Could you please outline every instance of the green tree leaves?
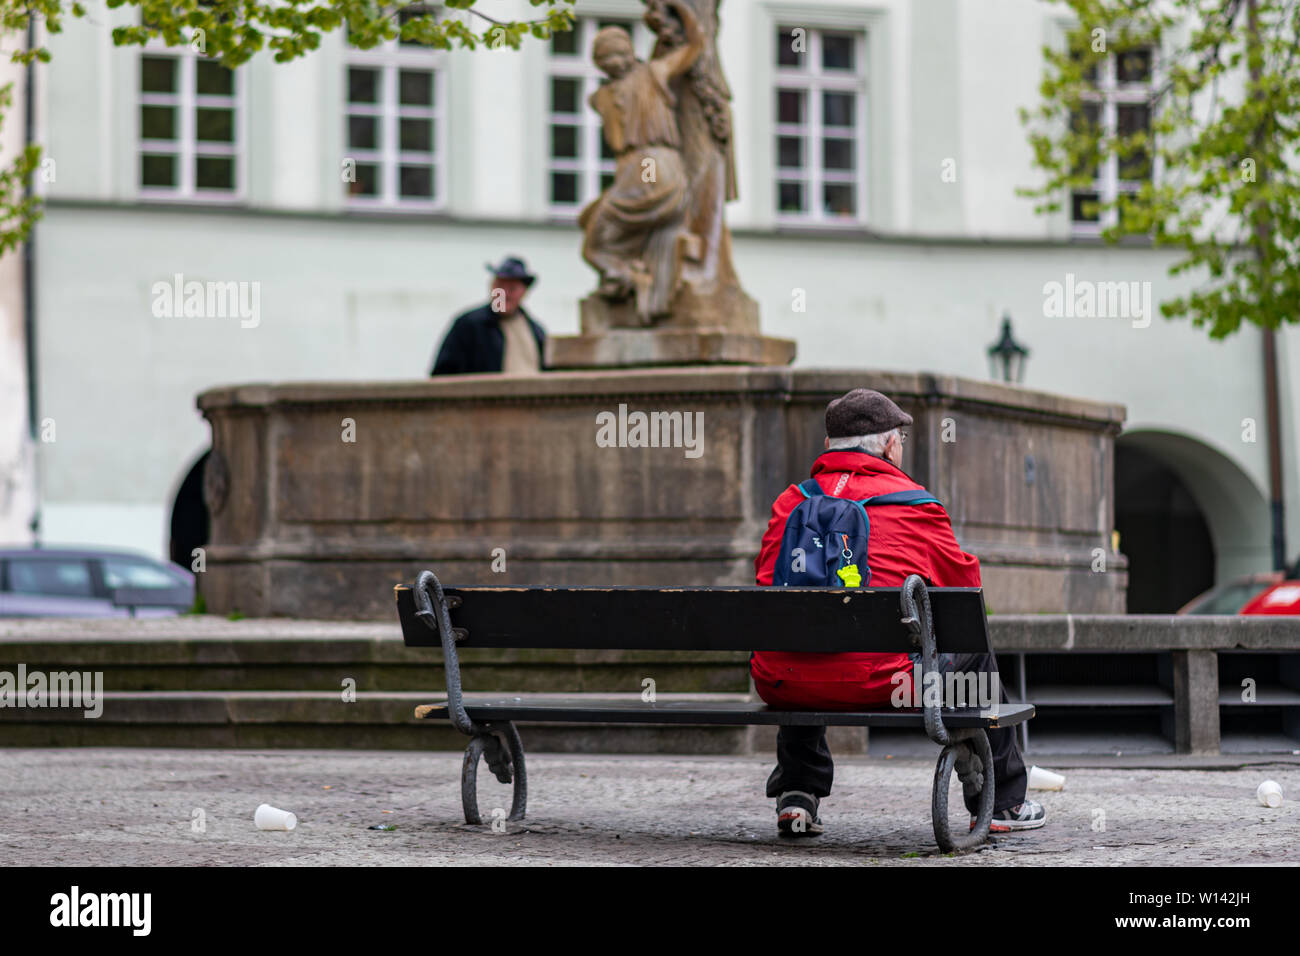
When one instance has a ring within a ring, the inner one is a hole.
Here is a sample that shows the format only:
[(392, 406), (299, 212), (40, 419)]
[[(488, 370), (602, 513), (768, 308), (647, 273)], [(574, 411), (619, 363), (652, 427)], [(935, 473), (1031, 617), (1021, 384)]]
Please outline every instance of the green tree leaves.
[[(1248, 321), (1269, 329), (1300, 318), (1300, 152), (1300, 7), (1285, 0), (1060, 0), (1074, 16), (1064, 49), (1044, 48), (1045, 69), (1038, 108), (1021, 111), (1035, 163), (1046, 174), (1041, 185), (1018, 192), (1038, 200), (1038, 213), (1056, 212), (1072, 190), (1090, 190), (1096, 169), (1113, 160), (1130, 168), (1150, 155), (1156, 170), (1133, 192), (1104, 196), (1095, 205), (1107, 242), (1145, 235), (1158, 245), (1178, 247), (1185, 255), (1171, 268), (1171, 275), (1190, 274), (1204, 280), (1197, 288), (1160, 306), (1166, 318), (1187, 318), (1215, 338), (1227, 337)], [(1103, 57), (1147, 47), (1158, 51), (1148, 99), (1149, 131), (1088, 122), (1088, 103), (1095, 103)]]

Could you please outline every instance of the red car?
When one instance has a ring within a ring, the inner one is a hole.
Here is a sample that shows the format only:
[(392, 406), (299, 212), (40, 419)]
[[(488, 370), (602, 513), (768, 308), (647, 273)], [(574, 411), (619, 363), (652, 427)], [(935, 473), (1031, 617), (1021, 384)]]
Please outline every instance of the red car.
[(1283, 571), (1270, 571), (1243, 576), (1214, 587), (1194, 598), (1176, 612), (1177, 614), (1208, 615), (1232, 615), (1243, 613), (1242, 609), (1260, 595), (1282, 582), (1287, 577)]
[(1242, 615), (1300, 615), (1300, 580), (1288, 579), (1272, 586), (1246, 603), (1239, 612)]

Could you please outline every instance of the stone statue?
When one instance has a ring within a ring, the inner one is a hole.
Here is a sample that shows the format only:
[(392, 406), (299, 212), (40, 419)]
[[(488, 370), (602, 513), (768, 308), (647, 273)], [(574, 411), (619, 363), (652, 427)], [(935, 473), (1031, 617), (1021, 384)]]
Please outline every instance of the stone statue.
[(658, 38), (648, 61), (637, 60), (628, 32), (616, 26), (603, 29), (594, 37), (592, 59), (609, 78), (588, 100), (601, 117), (604, 137), (617, 158), (613, 183), (579, 215), (583, 257), (601, 275), (597, 289), (580, 300), (580, 335), (548, 338), (548, 368), (561, 369), (732, 364), (783, 365), (794, 360), (794, 341), (761, 334), (758, 305), (741, 287), (732, 263), (730, 234), (725, 223), (725, 202), (737, 198), (730, 91), (722, 72), (716, 45), (719, 0), (646, 0), (645, 22)]
[[(592, 52), (594, 63), (611, 78), (590, 97), (590, 105), (601, 115), (605, 139), (618, 159), (612, 185), (583, 210), (578, 222), (584, 231), (583, 257), (602, 275), (597, 294), (612, 303), (627, 303), (631, 308), (610, 307), (608, 325), (630, 327), (664, 324), (696, 324), (679, 295), (687, 284), (693, 296), (740, 295), (742, 312), (754, 303), (741, 293), (730, 262), (730, 244), (723, 217), (724, 202), (737, 196), (731, 141), (730, 92), (720, 70), (715, 45), (717, 0), (648, 0), (645, 21), (659, 36), (649, 62), (636, 59), (629, 34), (620, 27), (606, 27), (596, 35)], [(705, 309), (715, 324), (729, 325), (714, 301)]]

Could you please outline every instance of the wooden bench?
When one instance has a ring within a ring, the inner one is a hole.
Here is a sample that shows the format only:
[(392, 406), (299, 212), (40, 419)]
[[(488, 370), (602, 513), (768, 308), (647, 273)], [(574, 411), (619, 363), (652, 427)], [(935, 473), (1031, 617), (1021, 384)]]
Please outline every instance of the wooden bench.
[[(857, 652), (920, 652), (925, 672), (938, 672), (936, 653), (990, 653), (982, 590), (977, 588), (927, 588), (919, 576), (909, 576), (902, 588), (866, 589), (735, 587), (691, 588), (614, 587), (610, 588), (488, 587), (444, 588), (432, 572), (423, 571), (412, 588), (398, 585), (394, 591), (406, 646), (443, 648), (447, 700), (415, 708), (417, 719), (447, 719), (470, 739), (462, 768), (462, 800), (466, 823), (481, 824), (476, 791), (478, 761), (483, 756), (499, 781), (514, 784), (510, 821), (524, 819), (527, 789), (524, 750), (514, 722), (613, 723), (915, 727), (943, 747), (936, 767), (931, 804), (935, 839), (943, 852), (972, 848), (986, 841), (995, 801), (987, 729), (1019, 724), (1034, 715), (1032, 704), (1000, 704), (984, 712), (979, 707), (948, 708), (931, 699), (923, 708), (823, 712), (774, 710), (762, 703), (670, 702), (645, 701), (638, 695), (600, 701), (579, 696), (562, 700), (463, 696), (457, 647), (552, 649)], [(955, 768), (966, 792), (979, 792), (979, 809), (973, 829), (953, 834), (948, 817), (949, 784)]]

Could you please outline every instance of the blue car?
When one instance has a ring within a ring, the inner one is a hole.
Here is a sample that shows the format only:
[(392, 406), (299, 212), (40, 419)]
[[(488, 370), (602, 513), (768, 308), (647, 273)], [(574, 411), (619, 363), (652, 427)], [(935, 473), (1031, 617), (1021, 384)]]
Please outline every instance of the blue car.
[(0, 617), (144, 617), (173, 616), (192, 608), (196, 587), (193, 574), (176, 565), (126, 551), (55, 548), (0, 549)]

